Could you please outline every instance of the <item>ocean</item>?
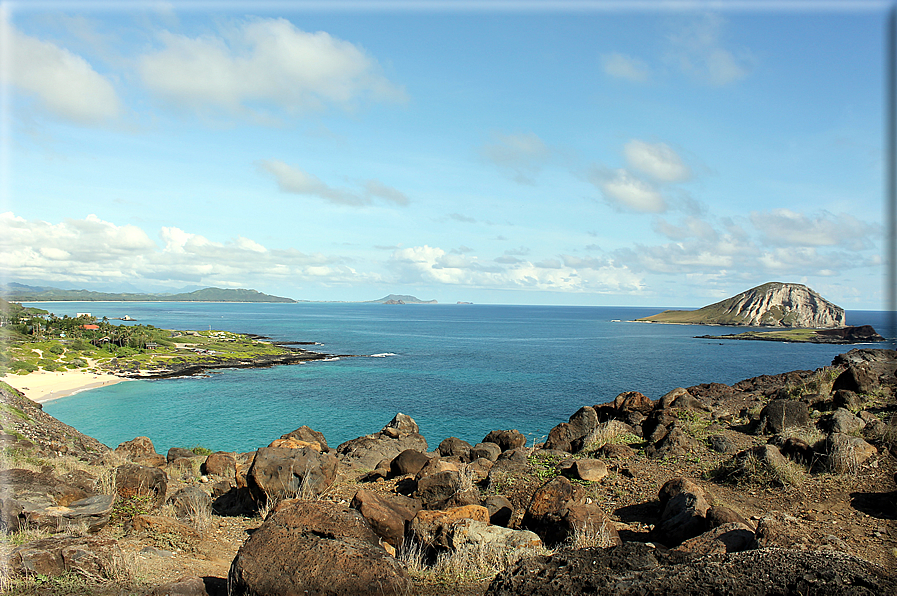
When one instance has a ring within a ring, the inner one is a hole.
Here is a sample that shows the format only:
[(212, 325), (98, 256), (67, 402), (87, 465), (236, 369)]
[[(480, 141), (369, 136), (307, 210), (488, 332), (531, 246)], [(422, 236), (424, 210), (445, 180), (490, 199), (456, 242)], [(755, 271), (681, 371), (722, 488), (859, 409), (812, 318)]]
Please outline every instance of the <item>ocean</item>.
[[(744, 330), (719, 327), (634, 323), (633, 319), (654, 314), (666, 308), (484, 305), (395, 305), (344, 303), (300, 303), (294, 304), (56, 302), (31, 304), (63, 316), (87, 311), (100, 318), (130, 316), (140, 323), (170, 329), (225, 330), (263, 335), (279, 341), (314, 341), (322, 345), (304, 347), (327, 353), (357, 356), (263, 369), (226, 369), (200, 377), (133, 381), (87, 391), (44, 404), (45, 412), (112, 447), (138, 436), (149, 436), (160, 454), (175, 446), (250, 452), (305, 424), (324, 434), (330, 446), (380, 430), (398, 411), (414, 417), (432, 450), (444, 437), (455, 436), (475, 444), (493, 429), (518, 429), (532, 441), (541, 441), (554, 425), (564, 421), (581, 406), (608, 402), (621, 392), (636, 390), (655, 400), (673, 388), (711, 382), (733, 383), (753, 376), (826, 366), (838, 354), (857, 346), (822, 345), (697, 339), (698, 335), (735, 333)], [(882, 311), (847, 311), (849, 325), (870, 324), (891, 341), (895, 335)], [(893, 341), (864, 347), (895, 347)]]

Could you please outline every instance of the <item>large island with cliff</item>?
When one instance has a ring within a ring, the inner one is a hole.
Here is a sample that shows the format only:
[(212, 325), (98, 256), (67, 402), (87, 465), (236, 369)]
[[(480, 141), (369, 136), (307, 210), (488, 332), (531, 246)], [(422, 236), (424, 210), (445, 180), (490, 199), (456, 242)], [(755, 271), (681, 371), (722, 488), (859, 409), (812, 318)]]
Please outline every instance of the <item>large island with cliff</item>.
[(533, 445), (516, 429), (495, 429), (474, 445), (451, 435), (430, 446), (412, 416), (398, 413), (391, 421), (375, 421), (356, 438), (331, 448), (323, 434), (308, 427), (284, 428), (281, 437), (258, 437), (258, 450), (238, 454), (185, 444), (157, 454), (150, 437), (138, 437), (111, 448), (48, 415), (24, 394), (0, 383), (0, 528), (0, 593), (17, 595), (284, 596), (296, 594), (493, 596), (575, 594), (748, 594), (880, 595), (897, 593), (897, 351), (860, 349), (837, 356), (828, 367), (750, 378), (731, 385), (712, 383), (673, 389), (655, 401), (634, 389), (563, 414), (544, 442)]
[(696, 310), (670, 310), (637, 320), (646, 322), (759, 327), (816, 328), (832, 328), (845, 326), (845, 310), (830, 302), (803, 284), (769, 282), (729, 298)]

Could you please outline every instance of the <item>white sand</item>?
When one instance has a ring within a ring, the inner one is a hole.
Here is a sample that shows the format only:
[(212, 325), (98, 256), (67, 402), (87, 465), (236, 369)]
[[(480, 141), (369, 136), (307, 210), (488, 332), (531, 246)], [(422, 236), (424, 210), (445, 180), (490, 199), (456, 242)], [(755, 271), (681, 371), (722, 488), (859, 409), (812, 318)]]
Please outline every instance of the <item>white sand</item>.
[(107, 374), (77, 371), (63, 371), (55, 372), (37, 371), (26, 375), (8, 374), (2, 378), (3, 382), (21, 391), (30, 399), (38, 403), (42, 403), (91, 389), (109, 385), (128, 380), (111, 374)]

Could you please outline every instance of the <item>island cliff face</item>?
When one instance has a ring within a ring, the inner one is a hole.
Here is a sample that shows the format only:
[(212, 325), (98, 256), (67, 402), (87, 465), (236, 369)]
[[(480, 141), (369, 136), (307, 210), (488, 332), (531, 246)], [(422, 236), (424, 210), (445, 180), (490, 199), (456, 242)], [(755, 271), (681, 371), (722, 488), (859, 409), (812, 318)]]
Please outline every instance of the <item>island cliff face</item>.
[(649, 322), (771, 327), (832, 328), (845, 326), (845, 311), (803, 284), (770, 282), (746, 291), (730, 298), (694, 311), (668, 311), (638, 320)]

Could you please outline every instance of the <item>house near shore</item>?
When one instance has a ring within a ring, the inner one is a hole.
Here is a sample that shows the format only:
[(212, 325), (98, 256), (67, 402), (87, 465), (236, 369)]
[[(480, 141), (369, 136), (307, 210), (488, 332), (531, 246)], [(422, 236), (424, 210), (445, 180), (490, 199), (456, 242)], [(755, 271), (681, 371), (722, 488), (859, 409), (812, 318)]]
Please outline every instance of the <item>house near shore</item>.
[(99, 326), (94, 324), (86, 324), (81, 326), (82, 329), (87, 330), (99, 330)]

